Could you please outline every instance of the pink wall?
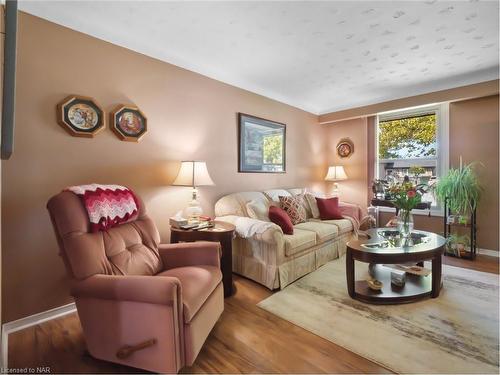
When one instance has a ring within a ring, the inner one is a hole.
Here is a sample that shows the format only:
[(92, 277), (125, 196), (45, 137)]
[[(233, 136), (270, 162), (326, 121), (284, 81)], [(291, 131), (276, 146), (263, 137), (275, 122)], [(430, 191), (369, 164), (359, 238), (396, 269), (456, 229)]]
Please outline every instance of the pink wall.
[[(200, 188), (201, 201), (206, 212), (212, 215), (215, 201), (224, 194), (238, 191), (261, 190), (277, 187), (291, 187), (306, 186), (316, 190), (324, 188), (323, 176), (325, 172), (323, 127), (317, 123), (317, 116), (278, 102), (105, 42), (21, 12), (19, 17), (17, 104), (14, 154), (10, 160), (2, 162), (3, 272), (4, 321), (10, 321), (70, 302), (68, 283), (45, 205), (49, 197), (70, 185), (93, 182), (122, 184), (132, 187), (143, 198), (164, 242), (169, 240), (168, 218), (186, 206), (190, 198), (190, 188), (169, 186), (178, 170), (180, 160), (205, 160), (216, 186)], [(149, 131), (139, 143), (122, 142), (107, 128), (92, 139), (71, 137), (56, 122), (56, 104), (70, 94), (90, 95), (108, 112), (121, 103), (134, 103), (148, 116)], [(244, 112), (287, 124), (287, 174), (241, 174), (237, 172), (237, 112)]]
[[(476, 168), (480, 182), (484, 189), (482, 199), (478, 208), (478, 247), (498, 251), (499, 247), (499, 160), (499, 99), (498, 95), (450, 103), (450, 123), (449, 127), (450, 135), (450, 166), (458, 167), (460, 154), (467, 163), (474, 161), (481, 163)], [(351, 120), (346, 120), (324, 125), (326, 127), (327, 139), (328, 161), (331, 165), (336, 163), (344, 165), (350, 180), (340, 183), (341, 197), (366, 207), (367, 195), (371, 197), (371, 178), (370, 171), (373, 166), (370, 156), (374, 154), (373, 140), (375, 135), (369, 119), (363, 118)], [(431, 217), (414, 215), (416, 228), (441, 233), (443, 229), (442, 217)], [(354, 142), (356, 151), (350, 159), (340, 159), (336, 154), (335, 147), (339, 139), (349, 136)], [(383, 225), (393, 215), (385, 213), (380, 216)]]
[[(368, 118), (358, 118), (325, 125), (326, 133), (325, 139), (327, 143), (326, 148), (328, 165), (343, 165), (349, 179), (339, 182), (339, 195), (341, 200), (360, 204), (365, 211), (367, 207), (368, 185), (368, 154), (367, 150), (368, 146)], [(337, 154), (336, 147), (338, 143), (343, 138), (350, 138), (354, 144), (354, 153), (348, 158), (340, 158)], [(327, 192), (331, 192), (333, 187), (333, 183), (327, 183)]]

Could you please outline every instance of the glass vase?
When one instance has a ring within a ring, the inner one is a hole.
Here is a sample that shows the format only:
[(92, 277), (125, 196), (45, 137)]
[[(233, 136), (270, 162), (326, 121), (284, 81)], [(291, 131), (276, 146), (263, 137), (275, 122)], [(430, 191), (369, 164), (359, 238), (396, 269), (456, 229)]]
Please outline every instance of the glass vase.
[(405, 210), (401, 209), (398, 214), (397, 222), (397, 226), (398, 230), (399, 231), (402, 238), (409, 238), (414, 227), (413, 215), (411, 214), (411, 210)]

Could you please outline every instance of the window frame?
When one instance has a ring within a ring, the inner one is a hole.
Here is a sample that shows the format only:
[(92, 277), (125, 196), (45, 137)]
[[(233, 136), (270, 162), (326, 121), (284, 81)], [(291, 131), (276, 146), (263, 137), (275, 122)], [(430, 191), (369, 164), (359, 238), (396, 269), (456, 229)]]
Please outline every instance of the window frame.
[[(396, 110), (378, 113), (376, 116), (375, 147), (375, 155), (374, 176), (379, 179), (379, 122), (384, 121), (396, 120), (408, 117), (420, 116), (426, 114), (435, 113), (436, 117), (437, 132), (436, 137), (436, 158), (421, 158), (424, 160), (436, 159), (436, 175), (438, 179), (449, 171), (449, 102), (443, 103), (437, 103), (403, 109)], [(443, 208), (439, 203), (432, 207), (430, 211), (432, 216), (444, 216)], [(413, 209), (412, 213), (419, 215), (427, 215), (429, 211), (425, 210)], [(393, 212), (393, 209), (385, 207), (378, 207), (380, 212)]]

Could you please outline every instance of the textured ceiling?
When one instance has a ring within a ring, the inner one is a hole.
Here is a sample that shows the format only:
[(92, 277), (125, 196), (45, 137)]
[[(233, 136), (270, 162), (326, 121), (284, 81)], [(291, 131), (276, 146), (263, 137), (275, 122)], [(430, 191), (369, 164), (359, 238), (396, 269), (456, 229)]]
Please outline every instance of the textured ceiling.
[(20, 9), (43, 18), (116, 44), (315, 113), (324, 113), (498, 78), (499, 50), (499, 1), (432, 1), (423, 1), (233, 2), (63, 1), (21, 1)]

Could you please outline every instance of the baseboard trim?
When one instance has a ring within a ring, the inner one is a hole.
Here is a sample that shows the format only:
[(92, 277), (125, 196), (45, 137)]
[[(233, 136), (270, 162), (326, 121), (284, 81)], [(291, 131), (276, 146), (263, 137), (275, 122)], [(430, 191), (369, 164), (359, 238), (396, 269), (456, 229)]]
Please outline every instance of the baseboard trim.
[(32, 315), (14, 321), (8, 322), (2, 325), (1, 340), (1, 348), (0, 367), (4, 369), (8, 368), (8, 335), (17, 331), (66, 315), (76, 311), (76, 306), (74, 302), (69, 304), (65, 305)]
[(500, 255), (499, 251), (489, 249), (485, 249), (479, 248), (477, 250), (478, 254), (480, 254), (495, 257), (500, 257)]

